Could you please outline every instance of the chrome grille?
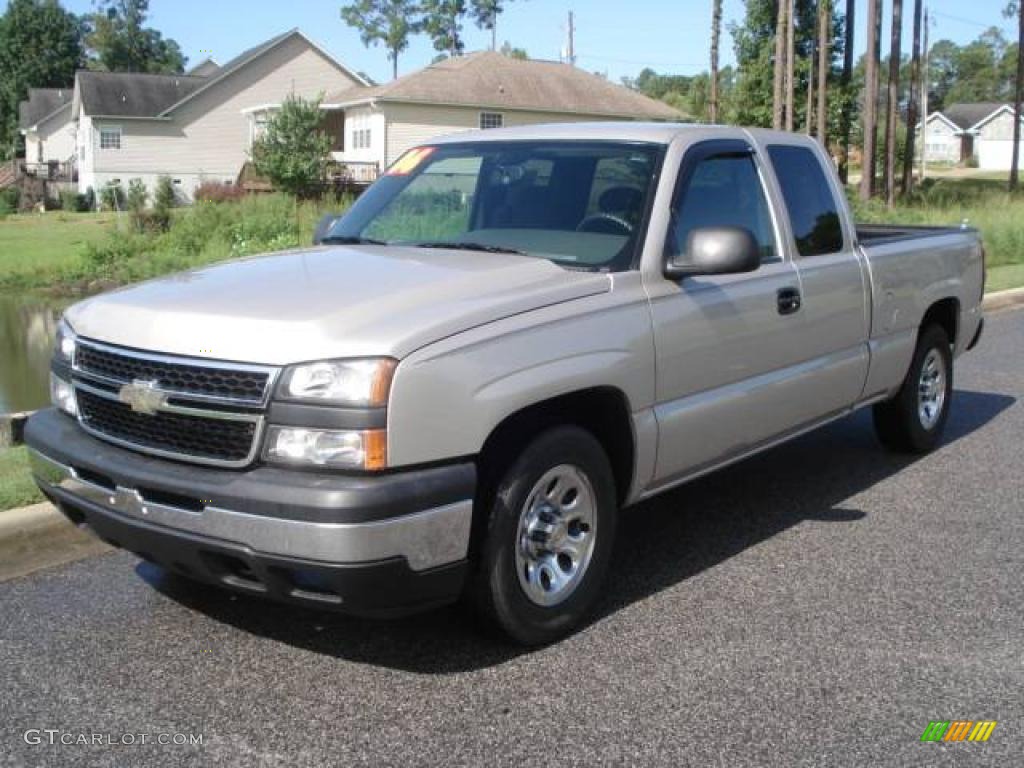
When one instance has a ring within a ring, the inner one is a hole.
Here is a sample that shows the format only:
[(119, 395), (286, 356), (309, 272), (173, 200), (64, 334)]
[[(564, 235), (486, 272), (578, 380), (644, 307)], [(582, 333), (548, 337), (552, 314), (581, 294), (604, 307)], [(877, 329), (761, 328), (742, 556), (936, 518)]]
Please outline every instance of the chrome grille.
[(244, 463), (250, 454), (258, 426), (254, 421), (212, 420), (200, 417), (171, 413), (145, 415), (133, 412), (129, 406), (95, 394), (81, 388), (76, 395), (83, 424), (101, 434), (135, 446), (178, 456), (186, 456), (228, 463)]
[[(277, 373), (275, 368), (183, 358), (139, 352), (79, 339), (75, 353), (73, 377), (79, 411), (79, 422), (86, 431), (110, 442), (142, 452), (194, 463), (232, 467), (247, 466), (257, 456), (264, 421), (264, 410)], [(142, 407), (125, 395), (140, 385), (156, 389), (156, 408)]]
[(153, 381), (160, 389), (189, 396), (230, 401), (242, 404), (263, 405), (266, 401), (272, 374), (268, 369), (255, 366), (212, 364), (205, 361), (185, 360), (115, 348), (86, 341), (80, 341), (76, 350), (75, 369), (82, 374), (101, 380), (123, 382), (138, 380)]

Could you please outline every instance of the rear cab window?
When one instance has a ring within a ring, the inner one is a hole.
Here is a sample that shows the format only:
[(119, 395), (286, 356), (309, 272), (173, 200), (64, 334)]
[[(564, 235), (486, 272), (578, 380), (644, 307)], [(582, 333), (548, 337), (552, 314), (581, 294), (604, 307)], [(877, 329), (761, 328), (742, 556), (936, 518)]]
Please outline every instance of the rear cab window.
[(766, 149), (780, 187), (791, 224), (798, 253), (804, 258), (841, 252), (845, 249), (839, 207), (828, 179), (816, 154), (806, 147), (786, 145), (771, 145)]

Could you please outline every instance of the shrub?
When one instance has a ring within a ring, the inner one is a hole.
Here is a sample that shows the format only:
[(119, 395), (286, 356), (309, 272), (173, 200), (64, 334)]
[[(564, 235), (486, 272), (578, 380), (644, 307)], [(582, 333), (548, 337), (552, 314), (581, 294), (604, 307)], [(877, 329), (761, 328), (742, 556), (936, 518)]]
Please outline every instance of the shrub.
[(323, 116), (319, 106), (319, 100), (307, 100), (290, 95), (269, 119), (264, 134), (253, 144), (252, 157), (256, 171), (270, 180), (276, 188), (299, 198), (309, 198), (318, 193), (322, 185), (329, 158), (330, 140), (322, 129)]
[(60, 205), (61, 209), (67, 212), (84, 212), (90, 209), (89, 197), (85, 194), (81, 194), (72, 189), (63, 189), (60, 194)]
[(134, 178), (129, 181), (126, 200), (128, 209), (136, 214), (141, 213), (146, 206), (149, 195), (145, 183), (139, 178)]
[(203, 182), (196, 189), (193, 195), (195, 202), (214, 202), (212, 203), (231, 201), (237, 201), (245, 197), (246, 193), (244, 189), (240, 186), (216, 182)]
[(102, 189), (100, 193), (100, 200), (103, 208), (107, 210), (123, 210), (125, 206), (125, 195), (124, 190), (119, 183), (112, 182), (108, 182)]
[(154, 197), (154, 208), (160, 210), (169, 210), (177, 205), (177, 194), (170, 176), (160, 176), (157, 181)]
[(20, 201), (20, 189), (16, 187), (9, 187), (0, 190), (0, 212), (5, 213), (12, 213), (17, 211)]

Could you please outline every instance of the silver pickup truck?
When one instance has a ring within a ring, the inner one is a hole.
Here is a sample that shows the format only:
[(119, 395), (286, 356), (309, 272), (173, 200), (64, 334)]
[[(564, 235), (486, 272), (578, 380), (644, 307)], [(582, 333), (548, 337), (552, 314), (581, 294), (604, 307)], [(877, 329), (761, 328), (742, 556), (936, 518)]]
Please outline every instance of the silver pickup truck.
[(636, 503), (871, 404), (880, 442), (894, 450), (922, 452), (937, 446), (952, 402), (953, 359), (976, 344), (982, 329), (984, 249), (972, 229), (856, 228), (827, 155), (807, 137), (739, 128), (608, 123), (540, 126), (457, 135), (409, 151), (342, 217), (319, 230), (314, 247), (224, 263), (90, 298), (70, 308), (62, 321), (52, 368), (52, 408), (30, 418), (26, 433), (38, 484), (72, 521), (172, 572), (246, 593), (365, 615), (391, 615), (469, 597), (492, 623), (522, 644), (546, 643), (576, 627), (599, 597), (619, 519)]

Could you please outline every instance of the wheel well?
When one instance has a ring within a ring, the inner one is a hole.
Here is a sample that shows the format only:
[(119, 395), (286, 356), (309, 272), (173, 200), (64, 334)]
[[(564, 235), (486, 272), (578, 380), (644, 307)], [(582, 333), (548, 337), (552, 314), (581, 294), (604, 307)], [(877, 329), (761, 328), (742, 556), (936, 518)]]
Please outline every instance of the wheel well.
[(955, 346), (957, 339), (959, 316), (959, 301), (955, 298), (946, 298), (932, 304), (925, 314), (921, 324), (922, 329), (932, 324), (937, 324), (945, 330), (951, 343)]
[(617, 496), (620, 504), (624, 501), (632, 481), (634, 461), (634, 440), (629, 407), (624, 393), (612, 387), (600, 387), (574, 392), (534, 404), (505, 418), (489, 435), (478, 457), (479, 492), (486, 498), (500, 480), (504, 471), (531, 439), (544, 430), (555, 426), (571, 424), (589, 431), (602, 445), (612, 467)]

